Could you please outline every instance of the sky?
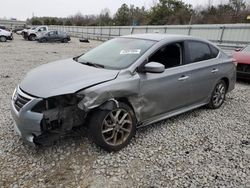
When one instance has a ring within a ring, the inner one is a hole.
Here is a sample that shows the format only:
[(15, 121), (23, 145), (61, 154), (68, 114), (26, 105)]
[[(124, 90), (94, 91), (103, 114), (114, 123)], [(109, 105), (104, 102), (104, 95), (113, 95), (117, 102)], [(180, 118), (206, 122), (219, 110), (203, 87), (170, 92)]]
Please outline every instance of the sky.
[[(106, 8), (110, 9), (111, 13), (114, 14), (119, 7), (124, 3), (129, 4), (127, 5), (133, 4), (140, 7), (144, 6), (148, 8), (153, 5), (153, 2), (158, 0), (1, 0), (0, 13), (0, 18), (5, 18), (9, 19), (11, 18), (15, 18), (19, 20), (25, 20), (32, 17), (32, 15), (40, 17), (45, 16), (65, 17), (76, 14), (76, 13), (80, 12), (83, 14), (99, 14), (102, 9)], [(209, 0), (182, 0), (186, 3), (192, 4), (195, 7), (199, 5), (203, 5), (203, 6), (207, 5)], [(210, 0), (214, 5), (227, 0)]]

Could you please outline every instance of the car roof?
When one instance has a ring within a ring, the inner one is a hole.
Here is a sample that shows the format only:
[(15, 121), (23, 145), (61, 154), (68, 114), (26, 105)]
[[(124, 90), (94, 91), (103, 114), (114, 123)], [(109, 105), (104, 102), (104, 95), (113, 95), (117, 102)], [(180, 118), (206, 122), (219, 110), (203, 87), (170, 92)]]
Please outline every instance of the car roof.
[(186, 35), (182, 35), (166, 34), (150, 33), (152, 34), (147, 33), (149, 34), (135, 34), (122, 36), (122, 38), (133, 38), (137, 39), (152, 40), (156, 41), (169, 40), (169, 41), (176, 40), (182, 40), (189, 39), (204, 41), (204, 40), (190, 36)]

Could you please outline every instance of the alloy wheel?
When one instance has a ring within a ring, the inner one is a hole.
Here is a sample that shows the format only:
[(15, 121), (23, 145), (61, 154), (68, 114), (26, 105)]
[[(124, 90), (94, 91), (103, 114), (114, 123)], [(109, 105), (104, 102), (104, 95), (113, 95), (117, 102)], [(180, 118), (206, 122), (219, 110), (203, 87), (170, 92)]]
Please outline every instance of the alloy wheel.
[(129, 112), (128, 112), (124, 109), (116, 109), (107, 114), (107, 115), (103, 121), (102, 126), (102, 135), (106, 143), (110, 145), (115, 146), (119, 145), (125, 142), (128, 138), (131, 133), (133, 125), (132, 122), (132, 118)]
[(226, 88), (224, 84), (222, 83), (218, 83), (216, 87), (212, 98), (214, 105), (215, 107), (216, 105), (216, 107), (221, 105), (223, 102), (225, 98), (226, 92)]

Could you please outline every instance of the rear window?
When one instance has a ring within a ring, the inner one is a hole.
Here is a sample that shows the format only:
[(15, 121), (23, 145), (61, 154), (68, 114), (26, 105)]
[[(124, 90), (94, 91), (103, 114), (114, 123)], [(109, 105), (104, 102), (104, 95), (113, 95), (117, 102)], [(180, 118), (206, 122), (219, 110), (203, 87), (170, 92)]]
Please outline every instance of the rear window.
[(216, 58), (218, 56), (219, 50), (213, 46), (211, 45), (210, 44), (211, 54), (211, 58)]
[(194, 41), (189, 41), (188, 43), (189, 57), (190, 55), (189, 59), (190, 63), (191, 63), (207, 60), (212, 58), (210, 49), (208, 45), (208, 44), (202, 42)]

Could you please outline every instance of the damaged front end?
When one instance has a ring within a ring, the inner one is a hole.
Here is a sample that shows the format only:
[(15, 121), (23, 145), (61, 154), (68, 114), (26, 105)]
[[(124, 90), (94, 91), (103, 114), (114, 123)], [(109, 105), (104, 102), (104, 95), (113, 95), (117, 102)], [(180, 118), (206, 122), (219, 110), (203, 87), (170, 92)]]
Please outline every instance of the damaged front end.
[(43, 118), (41, 122), (41, 128), (42, 134), (34, 139), (34, 143), (41, 144), (47, 142), (51, 140), (55, 140), (68, 132), (72, 130), (72, 128), (77, 127), (83, 124), (87, 114), (86, 112), (78, 108), (78, 104), (82, 99), (84, 97), (76, 94), (70, 94), (66, 95), (58, 96), (45, 99), (38, 103), (32, 110), (34, 112), (41, 113), (43, 114)]
[[(32, 143), (43, 145), (49, 145), (68, 133), (72, 132), (72, 129), (86, 124), (87, 118), (93, 112), (97, 109), (104, 110), (111, 110), (119, 107), (119, 102), (123, 102), (131, 106), (134, 111), (137, 121), (141, 120), (140, 114), (141, 104), (141, 97), (139, 97), (139, 76), (133, 76), (126, 79), (117, 79), (110, 82), (103, 82), (100, 84), (96, 84), (91, 86), (74, 92), (75, 93), (59, 95), (51, 97), (38, 97), (32, 96), (27, 92), (23, 91), (20, 87), (18, 87), (12, 98), (12, 115), (16, 123), (16, 130), (24, 139)], [(24, 100), (27, 98), (26, 103), (16, 108), (16, 103)]]
[(44, 99), (32, 97), (27, 94), (18, 88), (13, 95), (12, 100), (12, 114), (16, 123), (16, 130), (26, 141), (41, 145), (46, 145), (50, 143), (71, 131), (74, 127), (78, 127), (84, 123), (87, 113), (83, 110), (78, 107), (78, 103), (83, 99), (83, 95), (74, 94), (70, 94), (52, 97)]

